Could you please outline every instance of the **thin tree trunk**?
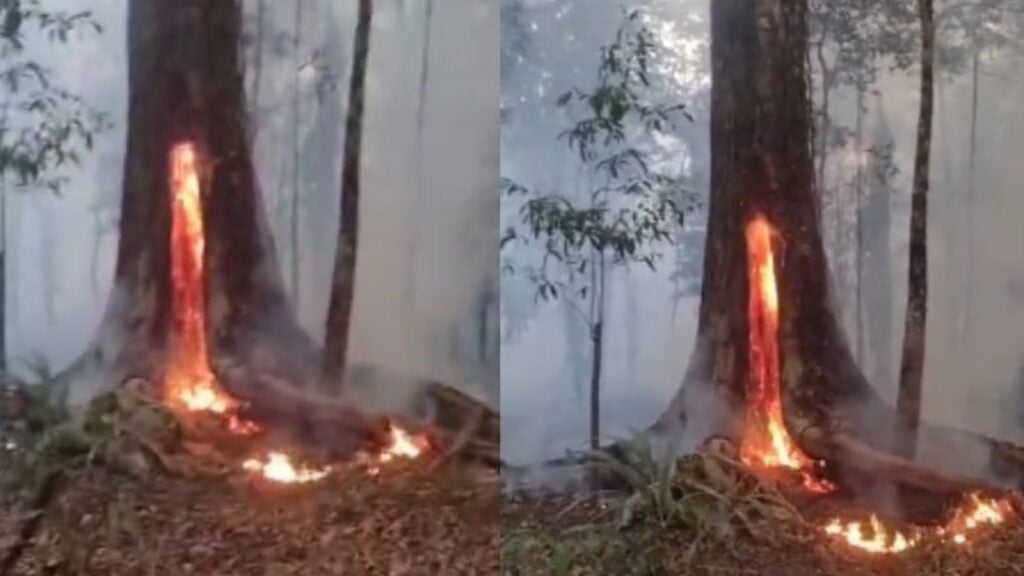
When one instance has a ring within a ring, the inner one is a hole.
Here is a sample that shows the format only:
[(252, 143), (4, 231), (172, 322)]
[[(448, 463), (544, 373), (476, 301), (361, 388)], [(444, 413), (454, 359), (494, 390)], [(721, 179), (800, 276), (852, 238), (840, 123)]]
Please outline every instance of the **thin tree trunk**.
[(934, 9), (932, 0), (918, 0), (922, 33), (920, 108), (916, 148), (910, 229), (910, 258), (908, 280), (908, 292), (899, 388), (897, 402), (897, 411), (900, 427), (911, 433), (899, 435), (901, 452), (907, 457), (912, 457), (916, 451), (916, 433), (920, 417), (926, 338), (926, 323), (928, 288), (927, 243), (927, 199), (929, 184), (930, 151), (933, 116), (934, 78)]
[(600, 447), (601, 409), (601, 382), (603, 358), (605, 289), (606, 272), (604, 254), (598, 256), (598, 266), (594, 267), (593, 298), (594, 304), (593, 308), (595, 320), (592, 324), (591, 329), (592, 359), (590, 385), (590, 446), (593, 451)]
[(422, 194), (423, 188), (422, 184), (423, 178), (423, 155), (425, 149), (423, 135), (424, 131), (427, 89), (429, 78), (429, 67), (431, 44), (431, 34), (433, 10), (433, 0), (425, 0), (425, 16), (423, 50), (421, 58), (419, 85), (417, 119), (417, 167), (416, 171), (417, 179), (417, 193)]
[[(892, 312), (891, 218), (891, 190), (888, 171), (890, 158), (872, 154), (869, 158), (864, 214), (865, 224), (864, 251), (864, 290), (867, 343), (873, 364), (872, 379), (877, 388), (884, 391), (887, 397), (895, 398), (892, 340), (893, 317)], [(873, 139), (873, 147), (878, 151), (891, 150), (892, 140), (880, 94), (875, 107), (878, 122)]]
[(829, 29), (823, 24), (822, 30), (816, 46), (816, 54), (822, 77), (822, 121), (821, 134), (819, 140), (817, 180), (819, 196), (824, 196), (826, 188), (825, 182), (829, 140), (829, 133), (831, 129), (830, 106), (831, 82), (831, 75), (824, 51), (824, 45)]
[(863, 130), (864, 90), (859, 88), (856, 101), (856, 128), (855, 145), (857, 152), (857, 160), (855, 181), (856, 191), (855, 223), (856, 227), (856, 257), (855, 268), (856, 304), (855, 308), (856, 318), (855, 326), (856, 332), (856, 358), (863, 366), (864, 358), (864, 329), (863, 290), (862, 286), (863, 272), (864, 239), (863, 226), (863, 211), (864, 207), (863, 172), (864, 157)]
[[(417, 144), (415, 176), (416, 196), (415, 203), (417, 215), (422, 209), (424, 184), (425, 144), (424, 137), (427, 90), (429, 79), (429, 68), (431, 45), (431, 36), (434, 4), (432, 0), (425, 0), (424, 28), (418, 93), (417, 126), (416, 130)], [(405, 254), (408, 277), (406, 281), (406, 300), (411, 306), (414, 302), (417, 289), (417, 249), (421, 236), (419, 229), (414, 218), (408, 234), (412, 242), (406, 249)]]
[(6, 185), (2, 177), (0, 177), (0, 374), (5, 374), (7, 370), (7, 317), (6, 313), (7, 307), (7, 235), (7, 210)]
[[(255, 40), (255, 49), (253, 83), (249, 108), (251, 116), (255, 117), (259, 114), (260, 96), (262, 85), (263, 61), (264, 52), (266, 16), (266, 0), (257, 0), (256, 29)], [(258, 124), (254, 121), (252, 127), (252, 138), (255, 139), (255, 134)]]
[(294, 43), (295, 57), (295, 73), (292, 98), (293, 141), (292, 166), (292, 192), (290, 212), (290, 232), (291, 258), (290, 262), (292, 298), (293, 305), (297, 310), (300, 304), (301, 294), (300, 276), (301, 272), (301, 249), (299, 237), (301, 193), (300, 186), (300, 167), (301, 95), (299, 88), (302, 63), (301, 45), (302, 31), (302, 0), (295, 0), (295, 20), (296, 34)]
[(980, 50), (975, 46), (972, 61), (972, 103), (968, 170), (967, 205), (966, 245), (967, 267), (963, 317), (961, 328), (961, 337), (969, 347), (972, 316), (975, 273), (974, 242), (976, 191), (977, 143), (977, 125), (979, 109), (979, 86)]
[(338, 388), (346, 366), (355, 283), (358, 242), (362, 137), (367, 66), (369, 58), (372, 17), (372, 0), (359, 0), (358, 24), (356, 28), (346, 121), (340, 204), (340, 221), (325, 336), (324, 365), (324, 385), (329, 388)]

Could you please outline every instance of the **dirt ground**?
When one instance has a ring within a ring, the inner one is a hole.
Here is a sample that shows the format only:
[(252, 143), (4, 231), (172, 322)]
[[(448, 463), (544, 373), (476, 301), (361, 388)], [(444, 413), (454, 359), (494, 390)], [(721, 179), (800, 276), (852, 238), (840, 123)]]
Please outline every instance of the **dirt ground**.
[[(256, 484), (249, 478), (198, 480), (155, 475), (144, 481), (94, 468), (74, 473), (63, 480), (58, 493), (44, 513), (39, 530), (9, 576), (50, 575), (144, 576), (364, 575), (498, 575), (499, 517), (500, 496), (496, 474), (450, 466), (431, 471), (416, 462), (383, 468), (376, 477), (358, 471), (334, 475), (319, 485), (296, 488)], [(18, 538), (12, 494), (0, 495), (0, 558)]]
[[(1024, 575), (1024, 521), (1014, 520), (962, 547), (936, 542), (925, 542), (901, 554), (876, 556), (850, 548), (809, 527), (782, 525), (757, 539), (741, 532), (725, 541), (692, 547), (694, 537), (678, 527), (645, 520), (620, 530), (618, 526), (625, 497), (621, 495), (578, 497), (567, 495), (531, 493), (505, 496), (503, 503), (501, 556), (503, 574), (510, 576), (550, 575), (554, 576), (611, 575), (621, 576), (662, 575), (685, 576), (1004, 576)], [(808, 512), (804, 519), (813, 524), (815, 512)]]

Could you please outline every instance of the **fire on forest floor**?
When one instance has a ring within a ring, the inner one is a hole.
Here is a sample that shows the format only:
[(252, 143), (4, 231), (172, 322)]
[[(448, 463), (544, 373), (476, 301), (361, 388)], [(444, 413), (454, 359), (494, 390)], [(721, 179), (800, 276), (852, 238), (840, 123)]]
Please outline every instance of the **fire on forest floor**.
[[(307, 574), (340, 575), (365, 574), (444, 575), (499, 574), (495, 553), (498, 543), (498, 481), (491, 470), (452, 466), (428, 471), (415, 460), (384, 467), (376, 477), (355, 473), (335, 473), (315, 484), (281, 491), (280, 487), (263, 485), (240, 473), (223, 482), (158, 475), (141, 480), (100, 467), (69, 473), (60, 492), (44, 513), (31, 547), (25, 551), (9, 576), (53, 575), (114, 576), (214, 574), (221, 576), (246, 576), (254, 574)], [(0, 556), (16, 536), (11, 513), (14, 505), (0, 497)]]
[(820, 529), (832, 516), (853, 517), (861, 512), (832, 500), (822, 508), (800, 506), (800, 517), (768, 511), (765, 517), (751, 518), (749, 527), (735, 515), (706, 514), (703, 521), (684, 520), (678, 517), (660, 518), (655, 514), (636, 515), (628, 526), (622, 524), (623, 513), (632, 506), (630, 496), (615, 494), (588, 496), (536, 493), (508, 495), (502, 503), (501, 551), (503, 571), (524, 576), (548, 574), (595, 574), (701, 576), (779, 576), (904, 576), (910, 574), (970, 574), (974, 576), (1001, 576), (1015, 572), (1024, 561), (1024, 523), (1017, 516), (965, 545), (954, 546), (935, 536), (923, 536), (916, 545), (899, 554), (875, 554), (837, 543)]

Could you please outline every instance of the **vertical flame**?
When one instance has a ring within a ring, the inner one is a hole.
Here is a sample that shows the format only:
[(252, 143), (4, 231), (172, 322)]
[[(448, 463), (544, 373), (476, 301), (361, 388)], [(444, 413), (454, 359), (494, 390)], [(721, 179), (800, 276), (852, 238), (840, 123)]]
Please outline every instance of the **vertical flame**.
[(172, 406), (189, 411), (206, 411), (223, 414), (233, 410), (237, 404), (235, 400), (222, 391), (208, 365), (207, 354), (204, 288), (204, 257), (205, 243), (196, 150), (192, 142), (184, 142), (173, 146), (170, 157), (171, 223), (170, 253), (171, 263), (173, 338), (172, 351), (165, 383), (165, 400)]
[(829, 486), (813, 477), (809, 472), (813, 467), (813, 462), (796, 445), (785, 428), (781, 402), (779, 349), (778, 344), (779, 306), (772, 240), (773, 230), (764, 217), (758, 216), (748, 224), (745, 231), (748, 257), (749, 296), (748, 300), (750, 385), (748, 393), (746, 426), (740, 448), (741, 459), (748, 465), (772, 468), (786, 468), (803, 472), (805, 487), (817, 492), (828, 491)]

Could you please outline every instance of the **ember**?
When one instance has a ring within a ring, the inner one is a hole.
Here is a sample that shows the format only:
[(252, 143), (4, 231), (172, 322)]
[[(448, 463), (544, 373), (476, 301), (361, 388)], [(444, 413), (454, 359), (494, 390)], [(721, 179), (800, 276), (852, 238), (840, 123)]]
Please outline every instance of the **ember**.
[(745, 430), (740, 447), (740, 455), (743, 462), (752, 467), (791, 469), (800, 473), (805, 487), (812, 492), (823, 493), (832, 491), (832, 485), (813, 476), (814, 462), (799, 449), (786, 430), (782, 413), (778, 340), (779, 304), (772, 243), (773, 229), (763, 217), (757, 217), (746, 227), (746, 239), (748, 251), (748, 275), (750, 283), (748, 305), (751, 385), (747, 400), (747, 416)]
[(253, 458), (245, 461), (242, 466), (247, 471), (260, 474), (267, 479), (277, 483), (288, 484), (299, 484), (315, 482), (324, 479), (330, 472), (330, 468), (326, 467), (318, 469), (295, 465), (287, 454), (279, 452), (272, 452), (267, 455), (265, 460)]

